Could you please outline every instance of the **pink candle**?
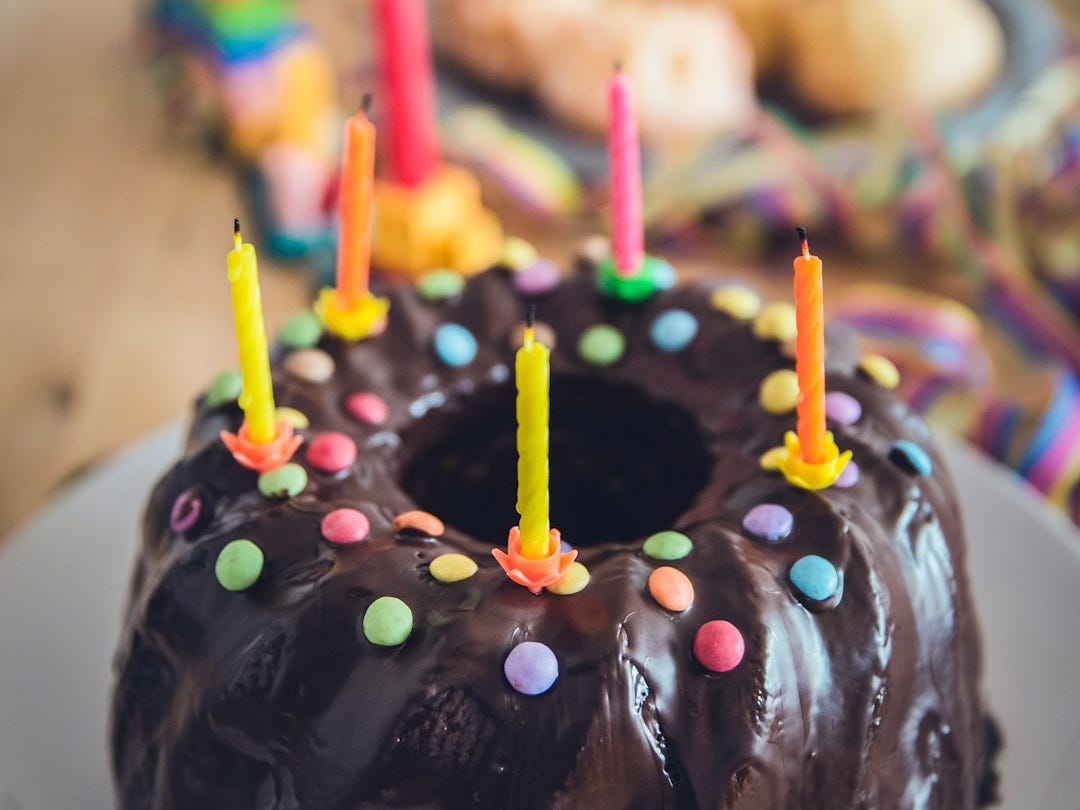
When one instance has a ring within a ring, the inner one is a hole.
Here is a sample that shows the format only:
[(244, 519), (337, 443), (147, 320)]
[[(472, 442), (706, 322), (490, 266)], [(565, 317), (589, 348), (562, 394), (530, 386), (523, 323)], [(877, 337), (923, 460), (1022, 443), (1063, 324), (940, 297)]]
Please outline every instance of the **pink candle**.
[(435, 94), (425, 7), (423, 0), (375, 0), (374, 5), (384, 91), (384, 119), (391, 180), (407, 186), (419, 185), (432, 175), (439, 163), (435, 109)]
[(622, 276), (633, 275), (640, 267), (644, 257), (643, 241), (642, 186), (640, 167), (640, 151), (631, 86), (625, 75), (618, 68), (609, 82), (609, 130), (610, 192), (612, 211), (612, 240), (616, 272)]

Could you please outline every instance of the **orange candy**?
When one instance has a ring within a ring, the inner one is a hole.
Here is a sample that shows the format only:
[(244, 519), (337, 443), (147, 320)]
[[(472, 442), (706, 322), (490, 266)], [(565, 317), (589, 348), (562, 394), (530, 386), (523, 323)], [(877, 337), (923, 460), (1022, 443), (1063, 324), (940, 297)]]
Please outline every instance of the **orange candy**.
[(692, 604), (694, 599), (694, 588), (688, 577), (678, 569), (668, 566), (656, 568), (649, 577), (648, 584), (650, 593), (661, 606), (669, 611), (680, 612), (687, 610)]
[(396, 516), (393, 521), (393, 527), (395, 531), (412, 530), (433, 537), (441, 536), (445, 530), (445, 524), (438, 518), (430, 513), (420, 510), (412, 510)]

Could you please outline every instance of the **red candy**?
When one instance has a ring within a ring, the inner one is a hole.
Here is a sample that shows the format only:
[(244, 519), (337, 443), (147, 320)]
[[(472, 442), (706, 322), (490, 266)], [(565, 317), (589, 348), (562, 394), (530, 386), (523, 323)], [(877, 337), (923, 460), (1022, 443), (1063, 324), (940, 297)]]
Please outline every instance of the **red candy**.
[(376, 425), (384, 423), (388, 417), (388, 407), (385, 401), (376, 394), (368, 392), (356, 392), (348, 396), (345, 401), (345, 408), (353, 418), (362, 423)]
[(321, 524), (321, 533), (327, 541), (337, 544), (350, 544), (364, 540), (369, 535), (370, 525), (368, 518), (362, 513), (356, 510), (348, 508), (341, 508), (331, 512), (324, 517)]
[(721, 620), (714, 620), (706, 623), (697, 630), (693, 645), (693, 653), (701, 665), (714, 672), (727, 672), (735, 668), (742, 660), (745, 650), (745, 643), (741, 632), (729, 622)]
[(355, 443), (351, 438), (344, 434), (336, 432), (330, 432), (319, 435), (310, 441), (307, 451), (307, 458), (312, 467), (318, 470), (329, 473), (337, 473), (349, 467), (355, 462), (357, 455), (357, 448)]

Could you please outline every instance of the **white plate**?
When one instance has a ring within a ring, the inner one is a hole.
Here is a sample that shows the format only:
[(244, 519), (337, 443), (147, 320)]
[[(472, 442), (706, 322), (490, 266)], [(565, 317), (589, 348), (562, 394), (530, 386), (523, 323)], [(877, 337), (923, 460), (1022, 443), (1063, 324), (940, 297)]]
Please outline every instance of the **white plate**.
[[(111, 658), (137, 537), (141, 506), (151, 484), (179, 451), (182, 427), (173, 424), (117, 457), (61, 495), (47, 510), (10, 540), (0, 557), (0, 810), (104, 810), (112, 805), (105, 736)], [(1080, 537), (1070, 524), (1018, 484), (1014, 476), (954, 442), (946, 442), (968, 522), (971, 574), (986, 643), (987, 685), (991, 707), (1002, 726), (1007, 745), (1000, 761), (1005, 808), (1020, 810), (1076, 808), (1080, 792), (1080, 689), (1076, 688), (1080, 665), (1076, 625), (1080, 612)]]

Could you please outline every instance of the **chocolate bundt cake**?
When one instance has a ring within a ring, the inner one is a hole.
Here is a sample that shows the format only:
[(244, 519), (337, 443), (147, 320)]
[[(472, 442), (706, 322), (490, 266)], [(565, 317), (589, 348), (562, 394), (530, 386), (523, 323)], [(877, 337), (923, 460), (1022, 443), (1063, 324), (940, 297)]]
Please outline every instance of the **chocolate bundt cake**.
[[(241, 424), (235, 378), (220, 377), (199, 401), (184, 455), (152, 490), (116, 670), (110, 741), (120, 808), (334, 809), (389, 808), (976, 808), (985, 798), (991, 743), (979, 690), (980, 654), (954, 489), (925, 428), (887, 389), (892, 368), (860, 356), (849, 336), (831, 331), (826, 342), (829, 426), (854, 459), (835, 486), (818, 491), (795, 488), (759, 462), (793, 424), (790, 306), (758, 307), (747, 292), (692, 284), (669, 287), (642, 304), (624, 304), (601, 293), (584, 273), (539, 285), (495, 269), (467, 282), (393, 291), (386, 332), (352, 344), (323, 333), (307, 314), (289, 322), (273, 355), (273, 390), (305, 442), (287, 467), (262, 475), (238, 465), (218, 435)], [(515, 523), (514, 357), (527, 300), (539, 301), (538, 337), (551, 345), (551, 520), (578, 555), (574, 580), (535, 595), (510, 580), (492, 555)]]

